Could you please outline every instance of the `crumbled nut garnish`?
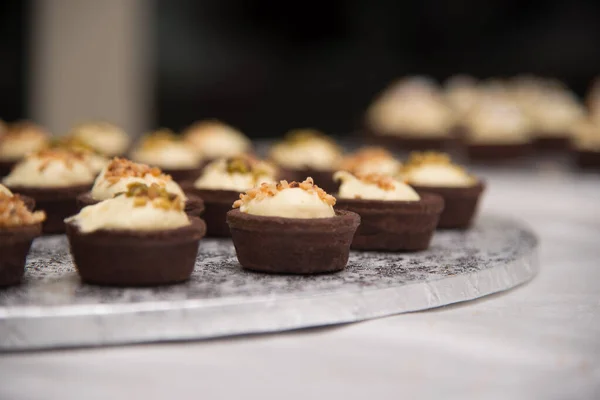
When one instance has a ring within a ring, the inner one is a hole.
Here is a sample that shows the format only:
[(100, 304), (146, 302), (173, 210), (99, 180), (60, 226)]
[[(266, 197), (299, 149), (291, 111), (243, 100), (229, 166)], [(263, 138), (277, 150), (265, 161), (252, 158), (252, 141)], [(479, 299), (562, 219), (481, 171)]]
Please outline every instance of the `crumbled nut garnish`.
[(431, 151), (425, 152), (411, 152), (407, 161), (404, 165), (402, 169), (402, 175), (407, 174), (410, 170), (426, 165), (443, 165), (448, 166), (457, 170), (461, 172), (466, 175), (468, 174), (463, 167), (456, 165), (452, 163), (449, 155), (444, 153)]
[(171, 176), (162, 173), (160, 169), (155, 167), (151, 167), (145, 164), (137, 163), (131, 161), (123, 158), (119, 158), (115, 157), (108, 165), (104, 177), (111, 185), (117, 183), (121, 178), (128, 177), (136, 177), (143, 178), (148, 175), (167, 181), (171, 181)]
[(8, 228), (39, 223), (44, 221), (46, 217), (45, 213), (42, 211), (38, 211), (32, 212), (28, 210), (24, 202), (18, 195), (10, 196), (0, 192), (0, 228)]
[(85, 153), (77, 150), (62, 148), (48, 148), (26, 156), (29, 158), (36, 158), (40, 160), (39, 170), (42, 171), (53, 161), (59, 161), (65, 164), (67, 168), (71, 169), (76, 162), (85, 162)]
[(325, 203), (332, 206), (336, 204), (336, 199), (332, 196), (328, 194), (322, 189), (316, 185), (310, 176), (306, 180), (300, 183), (294, 182), (288, 183), (287, 181), (283, 180), (278, 183), (263, 183), (258, 187), (249, 190), (244, 193), (240, 194), (240, 199), (233, 203), (233, 208), (237, 208), (245, 204), (254, 199), (261, 200), (267, 197), (272, 197), (281, 191), (290, 188), (300, 188), (311, 194), (316, 193), (321, 200)]
[(171, 130), (166, 128), (162, 128), (144, 136), (142, 140), (141, 147), (145, 149), (150, 149), (163, 146), (167, 144), (180, 141), (180, 138)]
[(389, 175), (372, 173), (370, 174), (353, 174), (347, 171), (339, 171), (334, 174), (334, 180), (338, 181), (339, 180), (350, 179), (353, 177), (363, 182), (369, 184), (377, 185), (380, 189), (388, 191), (396, 189), (395, 182), (398, 181)]
[(258, 159), (251, 155), (247, 154), (242, 154), (237, 156), (229, 158), (225, 160), (225, 169), (228, 174), (238, 173), (241, 174), (252, 174), (255, 181), (262, 177), (269, 177), (275, 175), (275, 168), (270, 164)]
[(166, 189), (154, 183), (149, 186), (143, 183), (139, 183), (135, 182), (128, 185), (127, 188), (127, 192), (117, 194), (117, 196), (123, 194), (128, 197), (133, 197), (134, 205), (136, 207), (146, 206), (150, 202), (153, 207), (168, 210), (173, 210), (182, 211), (184, 208), (184, 202), (182, 198), (175, 194), (167, 192)]
[(385, 160), (394, 159), (393, 155), (388, 151), (381, 147), (364, 147), (356, 152), (345, 157), (342, 161), (340, 165), (340, 169), (351, 172), (355, 172), (366, 162), (378, 160)]
[(79, 138), (71, 135), (67, 135), (57, 138), (53, 138), (50, 142), (49, 147), (54, 148), (72, 150), (87, 153), (97, 153), (93, 148)]

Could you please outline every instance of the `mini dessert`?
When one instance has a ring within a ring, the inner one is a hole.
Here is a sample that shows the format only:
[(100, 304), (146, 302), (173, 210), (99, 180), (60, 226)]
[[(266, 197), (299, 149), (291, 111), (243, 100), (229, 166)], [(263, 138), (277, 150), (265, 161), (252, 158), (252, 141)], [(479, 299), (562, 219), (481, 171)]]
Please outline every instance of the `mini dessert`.
[(336, 211), (332, 208), (336, 200), (314, 184), (312, 178), (308, 178), (302, 183), (282, 181), (270, 184), (264, 183), (259, 187), (247, 191), (233, 204), (234, 210), (228, 211), (227, 218), (239, 262), (244, 268), (261, 272), (291, 274), (311, 274), (340, 271), (345, 268), (348, 261), (350, 246), (353, 236), (360, 222), (360, 218), (357, 214), (347, 211)]
[(340, 164), (340, 169), (348, 172), (362, 174), (369, 174), (373, 173), (394, 176), (398, 174), (402, 166), (401, 162), (394, 158), (392, 154), (382, 147), (364, 147), (353, 153), (345, 156)]
[[(27, 208), (32, 212), (35, 208), (35, 201), (34, 199), (27, 196), (19, 195), (19, 197), (25, 204)], [(13, 197), (14, 195), (10, 189), (9, 189), (5, 186), (1, 184), (0, 185), (0, 195), (4, 195), (9, 197)]]
[(339, 168), (339, 164), (342, 158), (342, 150), (333, 140), (322, 133), (312, 129), (300, 129), (289, 131), (284, 140), (272, 146), (269, 153), (270, 159), (281, 168), (281, 176), (289, 180), (301, 181), (307, 176), (312, 176), (317, 184), (327, 191), (332, 191), (336, 189), (336, 185), (332, 178), (333, 172)]
[(389, 176), (376, 174), (362, 175), (354, 175), (346, 171), (337, 171), (334, 178), (341, 181), (337, 199), (336, 209), (351, 211), (360, 215), (361, 223), (354, 236), (352, 243), (352, 248), (362, 250), (403, 251), (416, 251), (428, 249), (444, 205), (443, 199), (439, 195), (424, 193), (418, 194), (409, 186), (399, 180)]
[(88, 122), (77, 125), (73, 127), (69, 135), (80, 142), (84, 144), (96, 152), (107, 157), (121, 156), (125, 154), (130, 144), (130, 139), (126, 132), (114, 125), (107, 122)]
[(463, 229), (468, 227), (472, 222), (477, 210), (478, 203), (485, 186), (482, 181), (469, 174), (462, 168), (451, 163), (449, 156), (442, 153), (427, 152), (425, 153), (412, 153), (404, 167), (402, 173), (402, 178), (420, 194), (433, 193), (441, 196), (444, 200), (444, 208), (438, 223), (438, 228), (452, 228)]
[(450, 78), (446, 83), (444, 97), (451, 108), (455, 116), (455, 125), (453, 129), (454, 134), (458, 137), (462, 137), (464, 133), (463, 121), (470, 110), (474, 107), (478, 100), (479, 92), (477, 82), (474, 78), (464, 75), (458, 75)]
[(239, 193), (252, 188), (264, 182), (274, 182), (277, 170), (270, 164), (247, 155), (213, 161), (204, 168), (201, 176), (192, 184), (185, 184), (184, 189), (188, 194), (200, 197), (204, 200), (206, 211), (204, 217), (207, 224), (207, 235), (215, 237), (230, 237), (230, 231), (226, 221), (226, 214), (231, 208), (231, 204), (239, 198)]
[(41, 234), (41, 225), (46, 216), (43, 211), (31, 212), (22, 200), (19, 195), (6, 194), (6, 191), (0, 191), (0, 287), (18, 284), (21, 280), (24, 273), (25, 261), (33, 239)]
[(424, 149), (444, 147), (452, 141), (452, 131), (455, 121), (452, 110), (447, 105), (437, 87), (418, 81), (407, 79), (397, 83), (382, 94), (367, 111), (367, 131), (375, 140), (383, 144), (396, 145), (402, 148)]
[(49, 144), (49, 133), (37, 125), (27, 121), (22, 121), (8, 125), (4, 133), (0, 135), (0, 177), (7, 175), (17, 162), (23, 159), (27, 154), (35, 152), (44, 148)]
[(589, 120), (585, 120), (580, 122), (573, 127), (574, 139), (573, 144), (573, 148), (575, 152), (577, 165), (582, 168), (600, 169), (600, 125), (591, 119)]
[(100, 173), (96, 179), (91, 191), (81, 194), (77, 198), (78, 204), (80, 208), (86, 206), (95, 204), (101, 201), (109, 199), (120, 193), (127, 191), (127, 187), (132, 183), (143, 183), (147, 185), (156, 184), (163, 188), (168, 192), (179, 196), (184, 200), (186, 213), (191, 216), (200, 216), (204, 209), (204, 205), (202, 199), (197, 196), (186, 196), (180, 187), (169, 175), (163, 174), (161, 170), (155, 167), (150, 167), (144, 164), (140, 164), (121, 158), (114, 158)]
[(468, 114), (465, 120), (465, 140), (467, 144), (467, 154), (472, 161), (499, 161), (519, 158), (529, 153), (531, 148), (530, 141), (530, 135), (531, 127), (528, 119), (517, 105), (500, 96), (482, 97), (479, 102)]
[(194, 123), (183, 132), (184, 141), (190, 144), (202, 157), (207, 163), (216, 159), (232, 157), (252, 152), (252, 143), (245, 135), (238, 130), (228, 125), (216, 120), (205, 120)]
[(145, 136), (139, 145), (131, 154), (131, 159), (137, 162), (161, 168), (167, 174), (171, 175), (175, 181), (180, 182), (196, 180), (201, 170), (201, 156), (191, 147), (180, 139), (171, 131), (167, 129), (162, 129)]
[(156, 184), (130, 183), (126, 192), (115, 197), (84, 208), (78, 214), (66, 219), (67, 233), (74, 262), (82, 280), (87, 283), (103, 285), (128, 286), (142, 286), (167, 284), (185, 281), (189, 278), (194, 268), (199, 242), (205, 232), (204, 222), (198, 217), (189, 217), (184, 211), (184, 202), (180, 196), (170, 193)]
[(64, 218), (77, 212), (76, 196), (91, 189), (95, 176), (88, 166), (82, 153), (63, 149), (47, 149), (30, 155), (16, 165), (8, 176), (3, 179), (3, 183), (14, 192), (25, 195), (34, 199), (38, 209), (45, 210), (47, 217), (43, 227), (43, 233), (64, 233)]

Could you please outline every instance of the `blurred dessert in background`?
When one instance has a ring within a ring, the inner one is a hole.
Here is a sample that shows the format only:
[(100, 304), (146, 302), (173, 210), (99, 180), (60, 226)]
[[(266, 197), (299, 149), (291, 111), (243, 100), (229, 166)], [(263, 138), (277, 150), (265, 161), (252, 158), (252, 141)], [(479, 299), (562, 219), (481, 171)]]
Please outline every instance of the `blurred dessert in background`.
[(333, 139), (314, 129), (295, 129), (286, 134), (284, 140), (274, 144), (269, 151), (269, 157), (280, 169), (280, 177), (289, 181), (302, 181), (308, 176), (312, 177), (315, 183), (326, 191), (335, 191), (337, 187), (332, 177), (333, 173), (338, 169), (343, 156), (343, 152)]
[(393, 156), (393, 154), (382, 147), (367, 146), (361, 148), (355, 152), (345, 156), (340, 163), (339, 168), (341, 170), (350, 172), (354, 174), (369, 174), (374, 173), (395, 176), (399, 173), (402, 163)]
[(410, 155), (402, 170), (402, 178), (420, 194), (425, 193), (434, 193), (444, 198), (444, 209), (439, 219), (438, 228), (464, 229), (470, 226), (475, 216), (481, 195), (484, 190), (484, 184), (481, 180), (470, 174), (463, 168), (453, 163), (448, 155), (443, 153), (429, 152), (420, 153), (416, 152)]
[(52, 140), (49, 145), (49, 148), (60, 148), (70, 150), (81, 153), (87, 163), (94, 174), (98, 174), (109, 162), (108, 158), (94, 149), (85, 142), (75, 136), (68, 135)]
[(132, 152), (130, 158), (134, 161), (152, 166), (158, 167), (178, 182), (192, 181), (197, 178), (201, 170), (201, 156), (195, 149), (185, 142), (171, 130), (163, 128), (148, 134), (144, 135)]
[(207, 226), (207, 236), (226, 237), (231, 235), (226, 221), (226, 215), (234, 201), (239, 200), (240, 193), (253, 188), (263, 183), (273, 183), (276, 179), (277, 171), (275, 167), (269, 163), (255, 158), (250, 155), (239, 155), (235, 157), (216, 159), (204, 167), (200, 176), (193, 184), (185, 184), (184, 189), (188, 195), (195, 195), (203, 199), (206, 209), (204, 216)]
[(589, 119), (581, 121), (573, 127), (573, 148), (575, 153), (577, 165), (582, 168), (589, 168), (600, 169), (600, 125), (597, 120)]
[(371, 137), (382, 144), (391, 145), (404, 149), (416, 149), (443, 148), (451, 141), (454, 122), (454, 113), (445, 100), (440, 89), (433, 81), (420, 77), (407, 77), (399, 80), (388, 87), (373, 103), (367, 111), (366, 120), (366, 130)]
[(92, 150), (107, 157), (121, 156), (126, 154), (130, 144), (130, 139), (126, 132), (117, 126), (107, 122), (101, 121), (89, 122), (79, 124), (73, 127), (67, 136), (72, 137), (81, 143), (88, 146)]
[(444, 97), (448, 104), (453, 110), (455, 123), (454, 128), (455, 136), (462, 137), (464, 133), (463, 121), (470, 110), (474, 107), (478, 100), (479, 94), (479, 89), (477, 80), (471, 76), (465, 75), (457, 75), (450, 78), (445, 82), (444, 89)]
[(8, 124), (4, 124), (0, 129), (0, 177), (7, 175), (13, 166), (27, 155), (40, 150), (47, 146), (50, 140), (50, 134), (40, 126), (29, 121), (20, 121)]
[(89, 191), (92, 186), (95, 176), (82, 153), (66, 149), (46, 149), (29, 155), (15, 166), (9, 175), (4, 178), (2, 182), (13, 192), (33, 198), (36, 204), (36, 208), (46, 211), (47, 218), (43, 225), (43, 233), (64, 233), (64, 227), (63, 219), (76, 213), (78, 209), (76, 199), (79, 194)]
[(250, 152), (252, 151), (252, 142), (240, 131), (226, 124), (216, 120), (203, 120), (195, 123), (183, 131), (183, 137), (185, 142), (191, 145), (199, 152), (206, 163), (219, 158), (231, 157)]

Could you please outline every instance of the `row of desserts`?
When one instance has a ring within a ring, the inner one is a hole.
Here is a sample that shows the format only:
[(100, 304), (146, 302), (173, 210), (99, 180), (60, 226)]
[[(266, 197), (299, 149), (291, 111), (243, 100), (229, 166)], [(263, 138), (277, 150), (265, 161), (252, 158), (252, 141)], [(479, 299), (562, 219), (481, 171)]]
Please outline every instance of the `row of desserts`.
[[(342, 182), (336, 199), (321, 189), (309, 178), (300, 183), (274, 180), (275, 169), (249, 155), (215, 160), (207, 166), (185, 195), (180, 187), (158, 169), (116, 158), (107, 165), (95, 180), (92, 191), (78, 195), (80, 212), (72, 216), (64, 215), (74, 200), (59, 202), (47, 193), (34, 199), (48, 206), (54, 200), (62, 205), (46, 208), (55, 222), (64, 217), (75, 263), (84, 281), (101, 284), (144, 285), (174, 282), (187, 279), (192, 272), (198, 242), (205, 232), (205, 225), (197, 215), (202, 211), (202, 201), (193, 195), (200, 194), (207, 200), (206, 221), (216, 226), (216, 235), (231, 234), (240, 262), (245, 268), (269, 272), (308, 273), (341, 270), (347, 263), (349, 247), (365, 250), (421, 250), (427, 248), (446, 202), (448, 226), (465, 227), (471, 222), (483, 184), (439, 154), (415, 154), (402, 171), (403, 178), (396, 177), (389, 165), (400, 166), (399, 162), (382, 149), (364, 149), (346, 160), (349, 171), (338, 171), (333, 175)], [(39, 234), (44, 214), (28, 212), (23, 199), (3, 188), (0, 200), (0, 232), (3, 236), (3, 244), (20, 243), (1, 264), (3, 284), (9, 284), (22, 275), (25, 256), (33, 237)], [(77, 170), (84, 168), (85, 162), (77, 151), (60, 149), (28, 156), (27, 160), (38, 158), (40, 168), (30, 171), (43, 177), (50, 170), (56, 171), (46, 179), (77, 175)], [(24, 187), (12, 184), (11, 188), (21, 192)], [(14, 183), (9, 175), (4, 183)]]
[(459, 139), (465, 143), (467, 152), (472, 159), (509, 158), (526, 154), (532, 144), (540, 148), (566, 148), (571, 145), (581, 152), (600, 152), (600, 85), (595, 85), (588, 96), (588, 108), (565, 86), (554, 80), (522, 76), (507, 80), (491, 80), (479, 82), (469, 76), (457, 76), (448, 80), (443, 89), (430, 79), (422, 77), (407, 77), (393, 83), (375, 100), (368, 110), (366, 120), (367, 131), (375, 138), (409, 147), (439, 148)]

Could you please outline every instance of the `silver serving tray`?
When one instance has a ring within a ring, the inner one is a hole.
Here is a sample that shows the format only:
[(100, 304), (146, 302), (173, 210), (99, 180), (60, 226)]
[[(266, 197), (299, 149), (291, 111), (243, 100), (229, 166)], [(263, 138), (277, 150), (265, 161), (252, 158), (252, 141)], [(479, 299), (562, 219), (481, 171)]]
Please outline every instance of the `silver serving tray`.
[(405, 312), (428, 309), (473, 299), (514, 287), (533, 278), (538, 270), (535, 235), (520, 223), (505, 218), (488, 216), (481, 218), (475, 227), (465, 232), (441, 231), (436, 233), (430, 250), (417, 253), (352, 252), (347, 269), (339, 273), (313, 276), (271, 275), (245, 271), (239, 267), (231, 241), (224, 239), (206, 239), (202, 241), (194, 273), (189, 283), (155, 288), (108, 288), (81, 284), (69, 254), (67, 239), (63, 236), (42, 237), (34, 242), (28, 260), (23, 285), (0, 290), (0, 349), (4, 351), (65, 347), (113, 345), (118, 344), (201, 339), (224, 336), (281, 331), (293, 329), (351, 322)]

